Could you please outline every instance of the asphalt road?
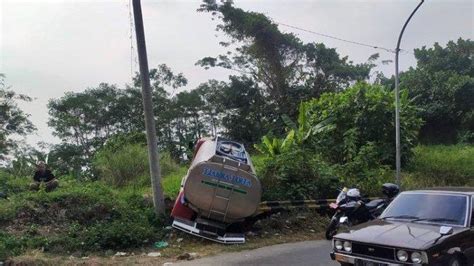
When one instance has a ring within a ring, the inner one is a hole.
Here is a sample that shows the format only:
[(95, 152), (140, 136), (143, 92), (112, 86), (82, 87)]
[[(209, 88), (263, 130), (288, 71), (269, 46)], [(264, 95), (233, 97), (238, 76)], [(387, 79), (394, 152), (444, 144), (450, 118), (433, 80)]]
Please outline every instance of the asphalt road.
[(331, 241), (321, 240), (319, 241), (309, 241), (287, 244), (283, 244), (265, 247), (253, 250), (233, 253), (227, 253), (219, 255), (181, 263), (174, 263), (171, 265), (273, 265), (286, 265), (299, 266), (303, 265), (320, 266), (340, 265), (330, 260), (329, 253), (331, 249)]

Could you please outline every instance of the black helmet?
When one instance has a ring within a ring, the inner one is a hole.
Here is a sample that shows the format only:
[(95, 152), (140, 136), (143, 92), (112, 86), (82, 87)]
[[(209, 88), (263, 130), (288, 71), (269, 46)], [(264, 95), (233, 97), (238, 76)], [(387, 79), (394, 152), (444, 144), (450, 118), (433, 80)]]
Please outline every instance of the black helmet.
[(384, 183), (382, 187), (382, 193), (386, 196), (390, 198), (392, 198), (396, 196), (400, 191), (400, 189), (398, 185), (391, 183)]

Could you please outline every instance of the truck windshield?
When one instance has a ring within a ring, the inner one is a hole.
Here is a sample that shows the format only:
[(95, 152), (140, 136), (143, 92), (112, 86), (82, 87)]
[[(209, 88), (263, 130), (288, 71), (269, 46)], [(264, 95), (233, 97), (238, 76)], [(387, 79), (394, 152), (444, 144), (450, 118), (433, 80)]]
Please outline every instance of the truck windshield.
[(386, 211), (382, 214), (380, 218), (385, 219), (396, 219), (405, 220), (410, 222), (431, 223), (436, 224), (457, 225), (464, 226), (467, 215), (467, 196), (461, 195), (449, 195), (425, 193), (402, 193), (390, 204)]

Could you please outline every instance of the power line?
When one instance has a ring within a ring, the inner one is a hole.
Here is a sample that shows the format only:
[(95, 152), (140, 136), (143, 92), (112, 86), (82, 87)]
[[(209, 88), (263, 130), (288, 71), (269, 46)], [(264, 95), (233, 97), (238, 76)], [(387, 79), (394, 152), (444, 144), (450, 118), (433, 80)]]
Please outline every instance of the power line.
[[(380, 46), (371, 44), (364, 43), (356, 41), (345, 39), (338, 37), (309, 30), (299, 27), (279, 22), (273, 21), (275, 24), (291, 28), (310, 33), (328, 38), (333, 39), (340, 41), (357, 45), (386, 51), (386, 52), (395, 53), (395, 50)], [(405, 50), (400, 49), (400, 51), (402, 51), (406, 53), (411, 53)]]
[(129, 29), (130, 49), (130, 76), (132, 83), (133, 81), (133, 72), (134, 62), (135, 64), (135, 69), (137, 65), (138, 64), (136, 55), (135, 55), (134, 51), (133, 38), (134, 28), (134, 24), (132, 14), (132, 5), (131, 1), (133, 0), (125, 0), (127, 1), (127, 5), (129, 18), (129, 24), (130, 28)]

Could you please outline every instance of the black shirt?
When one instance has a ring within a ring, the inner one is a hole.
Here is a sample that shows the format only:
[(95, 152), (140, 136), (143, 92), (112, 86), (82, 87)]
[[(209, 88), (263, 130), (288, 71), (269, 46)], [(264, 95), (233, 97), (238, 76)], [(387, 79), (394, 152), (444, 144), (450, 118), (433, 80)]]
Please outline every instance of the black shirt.
[(44, 182), (48, 182), (54, 179), (55, 177), (50, 170), (47, 170), (43, 171), (36, 171), (33, 178), (35, 180), (33, 181), (39, 182), (43, 181)]

